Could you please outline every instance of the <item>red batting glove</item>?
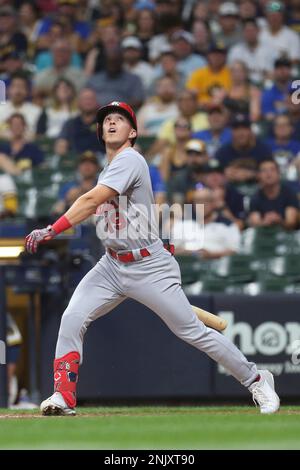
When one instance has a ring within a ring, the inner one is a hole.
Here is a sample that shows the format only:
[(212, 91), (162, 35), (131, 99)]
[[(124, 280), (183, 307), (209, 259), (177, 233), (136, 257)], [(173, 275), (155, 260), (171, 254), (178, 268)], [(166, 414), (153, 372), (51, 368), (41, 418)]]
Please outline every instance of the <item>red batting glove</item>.
[(55, 230), (53, 229), (51, 225), (50, 225), (46, 228), (33, 230), (30, 234), (26, 236), (25, 241), (25, 249), (30, 253), (36, 253), (36, 252), (38, 248), (39, 244), (50, 240), (56, 236), (57, 234)]

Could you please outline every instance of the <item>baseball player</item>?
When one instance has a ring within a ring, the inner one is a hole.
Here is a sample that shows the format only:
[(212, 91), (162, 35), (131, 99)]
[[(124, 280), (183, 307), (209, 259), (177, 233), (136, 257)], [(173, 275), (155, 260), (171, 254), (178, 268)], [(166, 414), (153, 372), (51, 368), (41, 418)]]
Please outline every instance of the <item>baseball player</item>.
[(56, 348), (54, 364), (54, 394), (40, 404), (43, 415), (75, 415), (76, 399), (76, 388), (79, 366), (82, 362), (82, 348), (84, 335), (90, 323), (106, 314), (128, 297), (139, 301), (154, 311), (178, 337), (207, 354), (221, 365), (252, 393), (254, 402), (259, 405), (261, 413), (273, 413), (279, 409), (279, 398), (274, 389), (274, 378), (268, 370), (258, 370), (255, 364), (248, 361), (238, 348), (223, 335), (201, 322), (195, 314), (182, 289), (179, 265), (170, 251), (166, 249), (158, 235), (158, 227), (155, 218), (149, 218), (154, 202), (148, 166), (143, 156), (133, 148), (137, 135), (137, 123), (135, 114), (128, 104), (114, 101), (99, 109), (97, 115), (97, 135), (105, 144), (108, 163), (100, 174), (97, 185), (91, 190), (77, 199), (67, 212), (51, 226), (33, 231), (26, 237), (25, 248), (31, 253), (36, 252), (38, 245), (52, 239), (60, 233), (81, 222), (97, 212), (99, 219), (97, 230), (107, 251), (94, 268), (90, 270), (78, 285), (62, 317)]

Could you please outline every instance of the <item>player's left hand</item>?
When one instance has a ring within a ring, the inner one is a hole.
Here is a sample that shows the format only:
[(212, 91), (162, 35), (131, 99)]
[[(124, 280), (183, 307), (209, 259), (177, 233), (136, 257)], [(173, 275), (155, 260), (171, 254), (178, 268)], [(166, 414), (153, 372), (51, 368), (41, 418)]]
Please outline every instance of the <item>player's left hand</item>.
[(34, 230), (28, 235), (26, 236), (25, 241), (25, 249), (30, 253), (36, 253), (36, 252), (38, 248), (39, 244), (50, 240), (56, 236), (57, 235), (55, 231), (53, 229), (51, 225), (47, 227), (42, 229), (38, 229)]

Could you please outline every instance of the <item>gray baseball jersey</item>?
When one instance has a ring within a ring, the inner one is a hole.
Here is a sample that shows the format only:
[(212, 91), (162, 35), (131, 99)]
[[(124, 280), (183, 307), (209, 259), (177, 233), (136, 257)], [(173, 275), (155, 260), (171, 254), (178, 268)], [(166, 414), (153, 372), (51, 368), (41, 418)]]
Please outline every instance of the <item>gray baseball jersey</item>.
[(97, 234), (106, 248), (111, 248), (115, 250), (132, 250), (144, 247), (159, 240), (157, 214), (154, 205), (154, 201), (149, 170), (147, 163), (142, 155), (132, 148), (126, 148), (114, 157), (111, 163), (107, 164), (99, 176), (98, 183), (109, 187), (117, 191), (119, 195), (98, 207), (96, 214)]
[[(127, 148), (114, 157), (100, 175), (98, 183), (109, 186), (117, 191), (119, 195), (98, 208), (97, 214), (99, 218), (97, 229), (102, 236), (106, 247), (120, 252), (130, 250), (138, 255), (141, 248), (147, 248), (150, 257), (134, 256), (135, 261), (124, 263), (106, 253), (88, 274), (81, 281), (77, 287), (62, 318), (56, 349), (56, 359), (72, 351), (78, 351), (82, 363), (82, 348), (84, 335), (89, 324), (93, 321), (109, 312), (127, 298), (132, 298), (142, 303), (154, 311), (178, 337), (204, 352), (220, 364), (245, 386), (249, 387), (258, 374), (256, 364), (248, 362), (245, 357), (226, 337), (214, 330), (205, 326), (195, 314), (182, 289), (179, 265), (173, 256), (166, 250), (158, 236), (157, 220), (150, 221), (146, 218), (151, 212), (154, 203), (148, 167), (146, 162), (140, 154), (131, 148)], [(120, 200), (122, 196), (128, 197), (123, 208)]]

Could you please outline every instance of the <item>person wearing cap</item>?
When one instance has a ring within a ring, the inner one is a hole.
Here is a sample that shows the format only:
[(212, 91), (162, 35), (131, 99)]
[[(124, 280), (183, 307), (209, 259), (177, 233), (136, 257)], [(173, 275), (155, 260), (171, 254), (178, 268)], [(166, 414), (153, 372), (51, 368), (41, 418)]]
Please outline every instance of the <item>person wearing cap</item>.
[(292, 65), (290, 60), (286, 58), (278, 58), (274, 64), (274, 81), (271, 88), (265, 88), (262, 93), (261, 104), (261, 109), (263, 118), (269, 121), (273, 120), (275, 116), (287, 112), (287, 104), (290, 98), (290, 90), (292, 82), (292, 71), (291, 69)]
[(259, 27), (256, 18), (248, 18), (243, 21), (243, 41), (232, 46), (228, 54), (228, 64), (230, 65), (236, 61), (242, 61), (247, 67), (249, 71), (249, 77), (252, 82), (261, 85), (266, 78), (271, 78), (274, 66), (274, 62), (278, 56), (278, 52), (274, 49), (269, 47), (259, 40)]
[(81, 154), (78, 160), (76, 179), (72, 181), (63, 184), (59, 191), (58, 200), (54, 207), (52, 212), (59, 215), (65, 212), (74, 202), (77, 198), (89, 191), (96, 185), (100, 168), (96, 154), (89, 149)]
[(231, 141), (232, 136), (230, 128), (228, 126), (228, 114), (223, 106), (216, 106), (210, 108), (208, 112), (208, 125), (206, 129), (194, 132), (191, 137), (202, 140), (206, 143), (208, 156), (213, 158), (220, 147), (225, 144)]
[(191, 202), (192, 194), (197, 184), (203, 184), (204, 169), (209, 159), (206, 149), (206, 146), (204, 142), (198, 139), (190, 139), (186, 144), (185, 148), (186, 156), (186, 166), (175, 175), (169, 182), (168, 187), (169, 199), (171, 203), (177, 203), (182, 204)]
[(146, 93), (154, 79), (154, 68), (148, 63), (142, 60), (142, 54), (143, 46), (139, 38), (135, 36), (129, 36), (124, 38), (121, 44), (121, 47), (123, 52), (124, 70), (140, 77), (140, 78), (143, 83)]
[(267, 21), (267, 24), (261, 31), (259, 39), (264, 44), (271, 50), (276, 50), (279, 56), (283, 56), (284, 55), (289, 58), (292, 62), (296, 64), (300, 62), (300, 39), (297, 33), (295, 33), (292, 29), (285, 25), (285, 7), (283, 2), (271, 0), (265, 5), (265, 13)]
[(214, 40), (223, 42), (227, 49), (238, 43), (242, 41), (242, 31), (239, 16), (239, 11), (238, 7), (235, 3), (230, 1), (225, 1), (227, 2), (222, 2), (219, 8), (218, 15), (220, 30), (218, 33), (214, 34)]
[(207, 55), (208, 65), (193, 72), (188, 78), (186, 85), (187, 88), (197, 92), (199, 106), (206, 110), (211, 106), (219, 105), (223, 100), (226, 93), (230, 90), (232, 83), (230, 71), (226, 64), (226, 57), (227, 51), (223, 43), (211, 43)]
[(171, 44), (173, 48), (174, 53), (177, 60), (177, 67), (178, 71), (182, 73), (185, 79), (193, 72), (198, 69), (200, 69), (206, 65), (207, 63), (206, 59), (200, 55), (193, 52), (195, 44), (195, 40), (193, 36), (190, 32), (183, 30), (179, 30), (174, 32), (171, 38)]
[(231, 120), (232, 136), (232, 141), (222, 146), (217, 152), (215, 158), (218, 159), (229, 181), (233, 183), (251, 183), (255, 181), (258, 165), (261, 161), (272, 159), (272, 153), (270, 148), (258, 138), (254, 134), (251, 129), (251, 123), (248, 115), (240, 114), (235, 114)]

